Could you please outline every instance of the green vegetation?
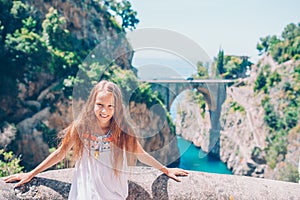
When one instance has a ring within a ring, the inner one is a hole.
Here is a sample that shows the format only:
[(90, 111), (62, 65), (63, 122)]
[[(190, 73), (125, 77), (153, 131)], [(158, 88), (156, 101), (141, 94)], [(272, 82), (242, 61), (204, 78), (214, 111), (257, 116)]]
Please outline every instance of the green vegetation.
[(275, 86), (279, 83), (281, 82), (281, 76), (278, 71), (271, 72), (270, 70), (270, 66), (268, 65), (264, 65), (266, 66), (263, 66), (256, 79), (254, 89), (255, 92), (263, 91), (266, 95), (269, 92), (270, 88), (274, 87)]
[[(12, 1), (0, 0), (0, 58), (1, 62), (0, 73), (0, 97), (7, 96), (16, 97), (18, 94), (17, 84), (22, 83), (26, 84), (31, 81), (35, 81), (38, 75), (43, 72), (51, 74), (55, 80), (64, 79), (74, 79), (81, 61), (86, 57), (89, 50), (93, 48), (96, 43), (89, 46), (83, 39), (79, 39), (72, 35), (66, 27), (66, 22), (65, 18), (58, 14), (57, 10), (50, 8), (47, 16), (37, 16), (38, 11), (21, 1)], [(113, 11), (112, 13), (107, 12), (108, 17), (108, 23), (113, 22), (109, 20), (117, 17), (121, 18), (123, 29), (133, 29), (139, 21), (136, 17), (136, 12), (132, 10), (131, 5), (129, 1), (124, 0), (122, 1), (106, 1), (102, 6), (102, 1), (98, 1), (93, 2), (93, 6), (100, 12), (104, 10)], [(71, 91), (63, 87), (63, 88), (69, 96)]]
[(267, 95), (266, 97), (262, 103), (265, 113), (264, 120), (271, 129), (277, 131), (281, 130), (281, 129), (285, 128), (285, 126), (284, 122), (277, 113), (274, 108), (274, 107), (270, 102), (270, 100)]
[(280, 37), (274, 35), (272, 36), (268, 36), (260, 38), (260, 42), (257, 45), (257, 50), (258, 50), (260, 54), (267, 53), (269, 53), (276, 61), (280, 63), (293, 59), (298, 60), (300, 57), (300, 23), (297, 25), (293, 23), (291, 23), (286, 26), (282, 32)]
[(266, 159), (269, 166), (273, 169), (275, 168), (277, 163), (283, 161), (287, 152), (287, 140), (288, 132), (286, 124), (284, 119), (277, 114), (275, 110), (273, 105), (270, 103), (270, 99), (268, 97), (263, 100), (263, 105), (265, 112), (264, 120), (269, 127), (270, 128), (269, 133), (267, 137), (268, 146), (266, 149), (267, 154)]
[[(17, 86), (18, 83), (27, 83), (31, 81), (35, 81), (37, 76), (42, 72), (48, 73), (52, 75), (54, 79), (70, 79), (72, 82), (76, 74), (81, 60), (87, 56), (88, 48), (93, 48), (94, 46), (87, 46), (84, 40), (77, 39), (66, 27), (66, 22), (65, 18), (59, 15), (56, 9), (50, 8), (47, 15), (40, 17), (36, 15), (37, 11), (32, 7), (20, 1), (9, 1), (1, 0), (0, 3), (0, 58), (1, 62), (0, 73), (0, 96), (11, 96), (16, 97), (18, 93)], [(114, 11), (114, 13), (105, 13), (111, 18), (120, 17), (122, 21), (122, 27), (125, 29), (133, 29), (139, 20), (136, 17), (136, 12), (132, 10), (131, 5), (129, 1), (124, 0), (122, 1), (105, 1), (102, 6), (103, 1), (97, 1), (93, 2), (93, 6), (100, 11), (102, 10)], [(70, 96), (70, 90), (62, 85), (65, 92)], [(41, 21), (42, 18), (45, 20)]]
[(12, 151), (6, 152), (2, 149), (0, 149), (0, 177), (2, 177), (10, 175), (16, 173), (22, 172), (23, 168), (19, 163), (20, 163), (21, 159), (18, 157), (16, 157), (14, 156)]
[(55, 79), (63, 79), (76, 74), (81, 58), (87, 54), (83, 51), (73, 47), (82, 42), (75, 39), (65, 27), (66, 22), (64, 18), (58, 15), (56, 9), (50, 8), (43, 21), (35, 15), (36, 11), (35, 9), (20, 1), (5, 1), (1, 0), (0, 5), (1, 12), (0, 19), (1, 28), (0, 31), (0, 58), (1, 62), (0, 73), (0, 97), (3, 98), (17, 99), (18, 93), (18, 84), (22, 83), (27, 86), (30, 82), (35, 82), (41, 73), (45, 73), (50, 75)]
[(194, 103), (195, 101), (200, 108), (201, 109), (201, 113), (200, 113), (203, 119), (205, 116), (206, 108), (206, 104), (207, 104), (203, 95), (203, 94), (197, 91), (193, 91), (193, 95)]
[(286, 165), (279, 169), (279, 177), (280, 175), (279, 179), (283, 181), (285, 181), (297, 183), (299, 182), (299, 173), (297, 167), (296, 167), (293, 165), (289, 163), (286, 164)]
[(267, 138), (268, 146), (265, 150), (266, 150), (266, 159), (268, 164), (272, 169), (276, 167), (277, 163), (285, 160), (285, 156), (287, 152), (288, 138), (288, 134), (289, 136), (291, 130), (296, 126), (299, 120), (299, 108), (291, 105), (287, 106), (283, 111), (284, 115), (281, 115), (276, 111), (271, 103), (269, 98), (266, 98), (262, 101), (265, 112), (264, 120), (269, 127), (269, 134)]
[(217, 57), (216, 66), (217, 69), (219, 74), (224, 74), (226, 71), (224, 67), (224, 51), (221, 49), (220, 49)]
[(266, 95), (268, 93), (268, 89), (270, 85), (267, 84), (270, 82), (272, 82), (268, 80), (268, 76), (269, 77), (271, 72), (270, 71), (270, 65), (268, 64), (264, 66), (262, 66), (260, 71), (256, 79), (254, 89), (255, 92), (263, 91)]
[[(300, 102), (300, 90), (299, 65), (290, 64), (288, 69), (291, 75), (287, 75), (285, 69), (287, 68), (278, 67), (272, 71), (270, 65), (260, 66), (260, 71), (255, 82), (254, 91), (258, 94), (263, 94), (265, 95), (261, 102), (265, 112), (264, 120), (269, 128), (269, 133), (267, 137), (267, 141), (268, 145), (266, 149), (266, 159), (269, 166), (273, 169), (275, 168), (277, 164), (285, 160), (286, 155), (289, 142), (289, 138), (293, 133), (295, 128), (299, 124)], [(289, 60), (298, 60), (300, 56), (300, 29), (299, 25), (289, 24), (284, 29), (280, 37), (274, 36), (268, 36), (260, 39), (260, 43), (258, 43), (257, 48), (261, 54), (265, 53), (271, 55), (279, 64)], [(280, 180), (297, 182), (299, 179), (298, 173), (296, 173), (296, 166), (290, 164), (286, 164), (284, 170), (280, 170)], [(281, 95), (281, 98), (272, 96), (279, 99), (276, 101), (271, 101), (270, 97), (274, 92)], [(283, 77), (288, 76), (288, 80), (283, 81)]]
[[(122, 19), (122, 23), (121, 25), (123, 29), (129, 29), (131, 30), (135, 28), (136, 24), (140, 23), (138, 22), (140, 21), (136, 18), (137, 12), (133, 10), (130, 2), (126, 0), (119, 1), (115, 0), (105, 0), (104, 2), (103, 5), (101, 0), (96, 1), (101, 5), (102, 4), (102, 8), (102, 9), (110, 11), (110, 13), (114, 13), (111, 16), (115, 18), (117, 16), (121, 18)], [(118, 26), (119, 26), (117, 22), (114, 21), (116, 20), (112, 20), (118, 28)]]
[(224, 55), (224, 51), (221, 49), (219, 51), (217, 59), (215, 60), (215, 64), (212, 66), (215, 72), (214, 72), (216, 77), (221, 76), (222, 78), (229, 79), (243, 78), (247, 76), (247, 70), (250, 70), (251, 68), (252, 63), (247, 59), (250, 59), (246, 56), (242, 56)]
[(233, 100), (230, 104), (230, 110), (231, 108), (234, 112), (238, 111), (242, 113), (242, 114), (246, 114), (245, 108), (236, 102), (234, 101)]
[(264, 76), (264, 72), (261, 71), (258, 75), (256, 80), (255, 82), (254, 91), (259, 91), (261, 90), (265, 92), (263, 93), (267, 93), (267, 89), (266, 85), (267, 81), (266, 79), (267, 79), (265, 75)]
[(249, 61), (249, 57), (245, 56), (241, 56), (227, 55), (224, 54), (224, 50), (220, 49), (218, 53), (218, 55), (215, 59), (211, 67), (212, 74), (209, 76), (208, 72), (208, 68), (204, 66), (203, 62), (198, 62), (197, 65), (197, 74), (193, 76), (196, 79), (201, 79), (214, 77), (220, 78), (231, 79), (243, 78), (247, 76), (247, 71), (251, 69), (252, 64), (254, 64)]
[(221, 75), (226, 79), (229, 79), (242, 78), (246, 76), (246, 70), (250, 68), (252, 64), (249, 60), (248, 62), (248, 57), (242, 56), (225, 56), (224, 59), (225, 60), (224, 64), (224, 68), (225, 72)]
[(281, 82), (281, 76), (277, 71), (273, 71), (275, 72), (271, 73), (268, 79), (268, 83), (267, 83), (269, 87), (274, 87), (277, 83)]
[(197, 65), (197, 74), (194, 76), (192, 76), (196, 79), (204, 79), (209, 77), (208, 72), (207, 66), (206, 68), (203, 63), (204, 62), (198, 62)]

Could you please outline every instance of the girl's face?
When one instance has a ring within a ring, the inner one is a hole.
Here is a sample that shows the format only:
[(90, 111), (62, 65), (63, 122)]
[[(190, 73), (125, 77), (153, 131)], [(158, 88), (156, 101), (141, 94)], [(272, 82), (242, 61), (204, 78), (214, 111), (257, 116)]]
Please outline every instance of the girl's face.
[(103, 92), (99, 92), (96, 97), (94, 107), (94, 112), (96, 116), (101, 127), (102, 128), (106, 128), (110, 125), (110, 121), (114, 114), (115, 104), (114, 97), (112, 92), (102, 91)]

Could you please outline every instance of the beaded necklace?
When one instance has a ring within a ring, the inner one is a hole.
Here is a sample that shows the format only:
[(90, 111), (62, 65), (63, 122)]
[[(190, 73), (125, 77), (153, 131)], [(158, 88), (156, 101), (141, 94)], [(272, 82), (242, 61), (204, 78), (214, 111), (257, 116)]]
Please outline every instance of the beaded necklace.
[(92, 134), (83, 134), (84, 144), (85, 144), (89, 147), (91, 155), (93, 155), (95, 159), (97, 159), (100, 153), (110, 151), (110, 143), (112, 140), (111, 130), (110, 129), (107, 133), (107, 134), (99, 136), (100, 135)]

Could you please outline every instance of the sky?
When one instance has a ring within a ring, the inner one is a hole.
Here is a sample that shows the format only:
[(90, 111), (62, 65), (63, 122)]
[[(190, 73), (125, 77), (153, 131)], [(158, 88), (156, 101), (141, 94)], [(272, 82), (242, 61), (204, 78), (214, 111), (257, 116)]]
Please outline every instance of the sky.
[(132, 7), (138, 13), (136, 17), (140, 20), (136, 30), (147, 28), (159, 28), (174, 31), (185, 36), (201, 46), (211, 59), (216, 57), (220, 48), (224, 50), (225, 55), (232, 55), (249, 56), (251, 61), (256, 63), (259, 58), (255, 45), (259, 42), (259, 38), (269, 35), (280, 35), (286, 25), (293, 23), (299, 24), (300, 20), (300, 1), (298, 0), (202, 0), (131, 0)]

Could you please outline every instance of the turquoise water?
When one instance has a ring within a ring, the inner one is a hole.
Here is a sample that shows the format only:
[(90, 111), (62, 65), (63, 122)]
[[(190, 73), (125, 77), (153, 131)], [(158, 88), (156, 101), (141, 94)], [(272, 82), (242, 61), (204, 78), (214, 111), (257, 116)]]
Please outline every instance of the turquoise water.
[(178, 143), (178, 145), (180, 153), (180, 163), (179, 167), (183, 169), (197, 171), (207, 172), (211, 173), (228, 174), (232, 174), (232, 173), (228, 168), (227, 170), (226, 164), (225, 164), (218, 159), (215, 158), (211, 156), (209, 156), (205, 153), (199, 148), (195, 146), (190, 142), (186, 140), (179, 136), (177, 137)]
[[(184, 169), (189, 170), (199, 171), (212, 173), (227, 174), (232, 174), (232, 172), (227, 168), (226, 164), (220, 161), (220, 160), (208, 155), (204, 152), (198, 147), (194, 146), (192, 142), (186, 140), (179, 136), (177, 136), (178, 143), (178, 147), (180, 152), (180, 165), (179, 167)], [(181, 96), (178, 96), (174, 101), (174, 102), (171, 107), (170, 111), (171, 115), (173, 121), (175, 121), (176, 115), (176, 110), (177, 104)]]

